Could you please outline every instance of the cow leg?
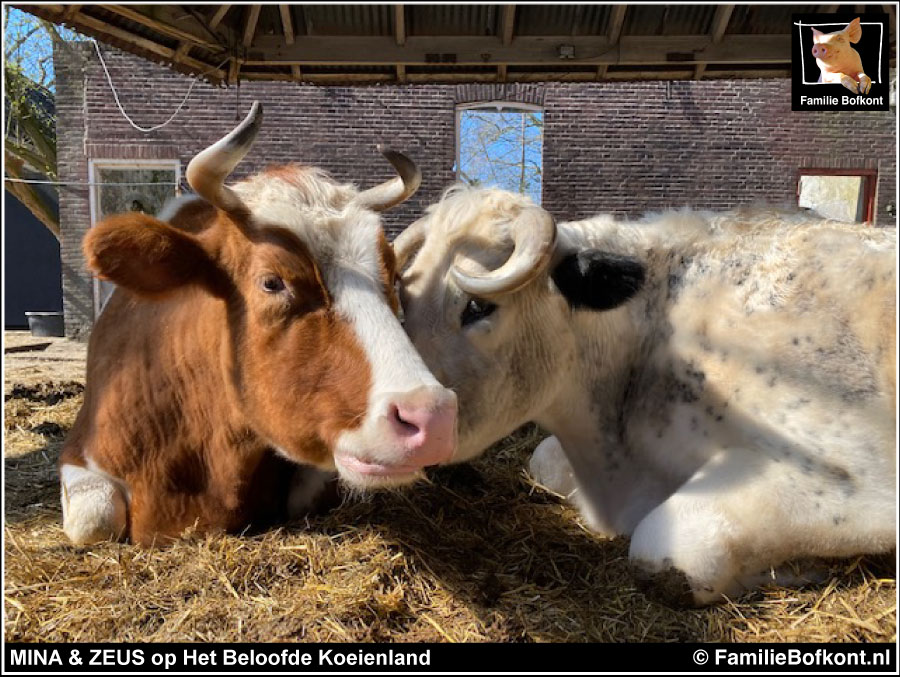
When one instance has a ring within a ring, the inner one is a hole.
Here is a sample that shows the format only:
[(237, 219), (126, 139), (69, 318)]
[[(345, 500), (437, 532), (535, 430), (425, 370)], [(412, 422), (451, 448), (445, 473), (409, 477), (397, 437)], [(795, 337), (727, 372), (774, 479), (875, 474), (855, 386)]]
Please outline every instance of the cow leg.
[[(708, 604), (739, 593), (741, 588), (737, 583), (738, 563), (734, 556), (734, 544), (755, 541), (762, 533), (753, 534), (755, 525), (771, 531), (778, 523), (774, 516), (753, 511), (769, 491), (755, 479), (760, 476), (746, 461), (751, 460), (750, 451), (742, 454), (722, 452), (703, 466), (676, 492), (649, 513), (637, 526), (632, 536), (629, 557), (636, 570), (637, 577), (651, 587), (651, 592), (673, 605)], [(735, 513), (731, 506), (740, 505), (743, 500), (748, 508)], [(761, 561), (755, 569), (760, 571), (766, 567)]]
[(535, 449), (529, 462), (529, 473), (535, 482), (560, 495), (570, 497), (577, 487), (573, 470), (558, 439), (553, 435), (543, 440)]
[(60, 467), (61, 495), (64, 532), (74, 545), (84, 545), (106, 540), (118, 540), (125, 535), (127, 526), (127, 505), (126, 498), (121, 486), (105, 473), (75, 464), (65, 463)]
[[(587, 527), (596, 534), (608, 538), (615, 538), (621, 531), (614, 527), (604, 501), (596, 501), (596, 493), (607, 493), (604, 486), (595, 486), (597, 474), (591, 465), (584, 465), (584, 454), (575, 456), (581, 463), (579, 475), (563, 448), (557, 436), (550, 436), (542, 441), (536, 448), (529, 462), (529, 472), (536, 483), (568, 499), (578, 510)], [(591, 458), (595, 455), (588, 452), (587, 457)], [(580, 484), (579, 476), (584, 483)]]
[(294, 472), (288, 492), (287, 501), (287, 516), (290, 521), (296, 520), (314, 512), (331, 507), (339, 502), (337, 476), (336, 472), (324, 471), (308, 466), (297, 466)]
[(632, 536), (630, 556), (640, 578), (650, 582), (655, 591), (672, 603), (710, 604), (735, 595), (761, 582), (760, 574), (784, 562), (803, 557), (838, 557), (886, 551), (895, 545), (891, 491), (878, 487), (869, 492), (845, 469), (817, 460), (822, 472), (806, 474), (805, 469), (777, 459), (758, 449), (730, 449), (720, 452), (697, 471), (680, 489), (641, 520)]

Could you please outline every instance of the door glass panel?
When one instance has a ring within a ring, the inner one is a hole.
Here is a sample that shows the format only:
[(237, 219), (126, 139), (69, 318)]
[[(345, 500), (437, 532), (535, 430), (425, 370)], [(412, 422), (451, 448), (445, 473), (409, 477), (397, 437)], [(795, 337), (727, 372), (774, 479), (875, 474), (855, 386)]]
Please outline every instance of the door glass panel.
[[(98, 221), (115, 214), (132, 211), (138, 211), (154, 216), (169, 199), (176, 195), (176, 180), (177, 174), (175, 168), (157, 168), (109, 167), (95, 167), (97, 217)], [(115, 288), (113, 283), (98, 279), (97, 313), (101, 312)]]
[(866, 218), (864, 189), (866, 184), (863, 176), (802, 175), (800, 179), (799, 206), (811, 209), (825, 217), (845, 222), (863, 222)]

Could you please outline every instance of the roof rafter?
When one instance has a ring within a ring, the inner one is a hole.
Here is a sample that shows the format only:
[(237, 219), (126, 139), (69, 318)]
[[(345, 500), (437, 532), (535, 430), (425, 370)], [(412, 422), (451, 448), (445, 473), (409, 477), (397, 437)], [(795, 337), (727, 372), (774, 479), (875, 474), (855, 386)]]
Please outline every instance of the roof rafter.
[[(710, 33), (712, 44), (718, 44), (723, 39), (734, 9), (734, 5), (722, 5), (717, 8), (711, 24)], [(694, 75), (694, 79), (701, 79), (706, 69), (707, 63), (703, 62), (697, 65)]]

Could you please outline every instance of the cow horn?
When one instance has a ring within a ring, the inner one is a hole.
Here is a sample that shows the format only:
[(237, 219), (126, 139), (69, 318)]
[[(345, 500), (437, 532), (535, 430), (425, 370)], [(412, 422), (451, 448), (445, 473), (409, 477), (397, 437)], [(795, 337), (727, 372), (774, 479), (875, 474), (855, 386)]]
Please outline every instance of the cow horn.
[(523, 211), (513, 225), (514, 250), (507, 261), (499, 268), (484, 275), (470, 275), (453, 266), (452, 273), (457, 284), (463, 291), (476, 296), (486, 296), (497, 295), (518, 290), (537, 276), (546, 265), (553, 252), (556, 238), (556, 226), (552, 217), (545, 211), (539, 208), (531, 208)]
[(355, 202), (360, 205), (379, 212), (386, 210), (404, 201), (414, 194), (421, 182), (421, 172), (412, 160), (401, 153), (379, 144), (377, 148), (392, 165), (399, 175), (379, 185), (362, 192), (356, 197)]
[(393, 246), (396, 262), (396, 268), (398, 271), (402, 270), (406, 263), (423, 243), (426, 237), (427, 231), (426, 227), (427, 217), (423, 217), (414, 222), (401, 232), (393, 242)]
[(188, 165), (185, 175), (190, 186), (201, 196), (216, 207), (229, 212), (243, 209), (243, 203), (235, 192), (224, 185), (224, 181), (248, 152), (259, 130), (262, 120), (262, 105), (256, 100), (245, 119), (226, 136), (194, 157)]

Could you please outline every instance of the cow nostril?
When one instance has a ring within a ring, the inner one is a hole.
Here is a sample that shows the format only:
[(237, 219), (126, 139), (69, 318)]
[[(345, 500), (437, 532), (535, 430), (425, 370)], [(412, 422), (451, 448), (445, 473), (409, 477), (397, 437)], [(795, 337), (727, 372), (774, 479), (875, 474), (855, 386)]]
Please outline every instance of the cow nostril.
[(420, 430), (419, 426), (405, 419), (404, 418), (398, 406), (392, 404), (390, 414), (391, 419), (400, 429), (400, 430), (409, 435), (416, 435)]

